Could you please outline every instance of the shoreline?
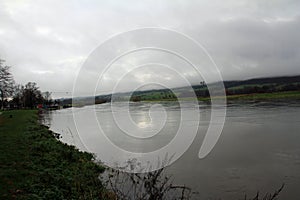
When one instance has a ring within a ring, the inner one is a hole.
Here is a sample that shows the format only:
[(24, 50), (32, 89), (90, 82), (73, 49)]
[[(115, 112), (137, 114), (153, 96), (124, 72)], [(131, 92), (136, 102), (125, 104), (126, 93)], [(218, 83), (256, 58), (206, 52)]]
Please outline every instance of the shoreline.
[(109, 199), (110, 194), (103, 185), (102, 181), (97, 177), (106, 170), (104, 167), (95, 162), (94, 155), (90, 153), (80, 151), (76, 147), (69, 145), (63, 143), (57, 139), (57, 135), (38, 122), (38, 114), (37, 110), (12, 110), (10, 111), (4, 111), (0, 117), (0, 129), (1, 143), (0, 148), (1, 152), (0, 167), (1, 171), (0, 176), (0, 190), (1, 198), (10, 199), (37, 199), (39, 198), (46, 199)]
[[(300, 100), (300, 91), (286, 91), (286, 92), (266, 93), (256, 93), (250, 94), (232, 95), (228, 95), (225, 97), (222, 96), (218, 97), (214, 97), (214, 99), (222, 99), (226, 98), (227, 103), (228, 102), (235, 101), (240, 101), (244, 100), (247, 101), (252, 100), (263, 101), (292, 100)], [(136, 101), (139, 102), (168, 102), (177, 101), (177, 99), (154, 99), (152, 100), (146, 100)], [(199, 97), (196, 99), (200, 102), (210, 102), (212, 98), (208, 97)], [(185, 97), (183, 98), (179, 98), (179, 100), (184, 101), (194, 100), (196, 98), (190, 97)]]

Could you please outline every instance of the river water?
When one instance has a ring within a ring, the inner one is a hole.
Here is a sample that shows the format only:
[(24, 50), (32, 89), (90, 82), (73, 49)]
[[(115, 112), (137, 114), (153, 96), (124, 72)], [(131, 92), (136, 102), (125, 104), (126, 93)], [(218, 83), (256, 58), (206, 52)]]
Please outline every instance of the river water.
[[(201, 118), (198, 124), (198, 132), (192, 144), (184, 154), (176, 161), (165, 169), (167, 173), (172, 175), (175, 183), (191, 187), (195, 193), (194, 199), (242, 199), (246, 193), (248, 197), (255, 196), (257, 191), (261, 193), (272, 192), (285, 183), (284, 189), (280, 195), (280, 199), (298, 200), (300, 195), (299, 187), (300, 183), (300, 102), (294, 102), (285, 103), (279, 102), (264, 102), (232, 103), (228, 105), (226, 119), (222, 133), (217, 143), (209, 155), (202, 159), (198, 158), (199, 149), (202, 143), (210, 121), (210, 114), (211, 110), (209, 105), (190, 105), (180, 106), (175, 102), (166, 102), (164, 103), (129, 103), (130, 115), (133, 121), (143, 130), (149, 130), (140, 132), (142, 138), (134, 139), (130, 136), (123, 133), (119, 126), (114, 123), (113, 114), (117, 114), (119, 119), (126, 116), (126, 105), (122, 103), (117, 104), (116, 108), (112, 110), (109, 103), (92, 106), (51, 111), (45, 114), (44, 124), (48, 125), (54, 132), (60, 133), (62, 141), (76, 146), (80, 149), (92, 151), (89, 145), (96, 145), (93, 134), (98, 134), (99, 125), (113, 143), (123, 149), (134, 152), (150, 152), (163, 147), (171, 141), (175, 136), (179, 126), (182, 112), (191, 112), (197, 110)], [(166, 115), (155, 115), (149, 116), (149, 109), (157, 105), (164, 108)], [(99, 123), (97, 126), (90, 123), (89, 112), (94, 112)], [(76, 128), (73, 116), (77, 115), (77, 122), (81, 127), (80, 134)], [(160, 122), (164, 121), (162, 129), (153, 126), (154, 120), (161, 126)], [(152, 129), (156, 133), (159, 129), (159, 134), (149, 138)], [(189, 126), (195, 126), (195, 122), (188, 125), (189, 119), (183, 122)], [(83, 129), (87, 134), (82, 133)]]

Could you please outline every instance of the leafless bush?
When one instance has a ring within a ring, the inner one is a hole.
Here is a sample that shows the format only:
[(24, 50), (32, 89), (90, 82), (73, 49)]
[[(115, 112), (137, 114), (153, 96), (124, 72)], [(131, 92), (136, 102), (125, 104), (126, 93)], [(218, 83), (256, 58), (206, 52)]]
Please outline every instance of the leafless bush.
[(171, 177), (163, 174), (164, 169), (160, 169), (156, 171), (145, 173), (131, 173), (121, 172), (117, 170), (109, 169), (109, 171), (107, 174), (107, 188), (112, 190), (116, 197), (116, 199), (129, 200), (168, 200), (166, 199), (183, 200), (190, 199), (191, 195), (191, 189), (183, 185), (174, 185), (172, 182)]
[[(171, 200), (186, 200), (191, 199), (193, 193), (192, 190), (184, 185), (174, 185), (171, 179), (171, 176), (164, 175), (164, 169), (159, 170), (147, 173), (127, 173), (112, 169), (108, 169), (106, 180), (107, 180), (106, 184), (107, 188), (111, 190), (114, 195), (114, 199), (119, 200)], [(244, 200), (276, 200), (284, 187), (284, 183), (280, 188), (273, 193), (268, 193), (262, 196), (258, 191), (254, 198), (248, 198), (245, 194)]]
[[(284, 184), (282, 184), (282, 186), (277, 190), (273, 193), (268, 193), (261, 197), (260, 196), (259, 192), (257, 192), (256, 196), (253, 198), (249, 199), (250, 200), (276, 200), (283, 189), (284, 188)], [(246, 195), (244, 199), (246, 200), (248, 199), (247, 197)]]

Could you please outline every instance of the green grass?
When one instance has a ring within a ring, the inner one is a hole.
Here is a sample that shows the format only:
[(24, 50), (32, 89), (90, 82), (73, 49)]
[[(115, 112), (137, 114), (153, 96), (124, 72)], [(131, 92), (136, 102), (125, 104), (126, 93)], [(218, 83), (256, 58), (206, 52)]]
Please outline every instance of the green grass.
[(284, 92), (266, 93), (260, 93), (241, 95), (233, 95), (227, 96), (227, 100), (300, 100), (300, 91), (287, 91), (289, 92)]
[(104, 168), (92, 161), (94, 158), (92, 154), (78, 151), (75, 147), (64, 144), (57, 140), (47, 128), (38, 124), (37, 119), (37, 110), (16, 110), (14, 111), (3, 111), (0, 117), (0, 199), (104, 199), (104, 195), (108, 195), (101, 182), (98, 178), (99, 174), (103, 172)]
[(274, 84), (248, 84), (246, 85), (241, 85), (230, 87), (229, 86), (228, 90), (232, 90), (243, 89), (247, 87), (255, 87), (270, 86)]
[[(256, 93), (250, 94), (232, 95), (227, 95), (226, 99), (229, 101), (240, 100), (256, 100), (260, 101), (265, 100), (287, 100), (285, 101), (292, 100), (300, 100), (300, 91), (290, 91), (286, 92), (282, 92), (266, 93)], [(208, 97), (204, 97), (206, 98), (198, 98), (199, 101), (210, 101), (210, 98)], [(217, 99), (218, 97), (213, 97)], [(219, 97), (221, 98), (223, 98), (224, 97)]]
[[(286, 92), (282, 92), (266, 93), (255, 93), (251, 94), (231, 95), (227, 95), (227, 97), (226, 97), (228, 101), (241, 100), (287, 100), (300, 100), (300, 91), (290, 91)], [(173, 101), (177, 101), (176, 97), (171, 99), (157, 99), (141, 100), (144, 102), (158, 102)], [(199, 97), (198, 100), (201, 101), (207, 102), (211, 100), (210, 97)], [(194, 98), (192, 97), (182, 97), (184, 98), (179, 98), (179, 100), (184, 101), (194, 100)], [(222, 98), (224, 97), (214, 97), (215, 99)]]

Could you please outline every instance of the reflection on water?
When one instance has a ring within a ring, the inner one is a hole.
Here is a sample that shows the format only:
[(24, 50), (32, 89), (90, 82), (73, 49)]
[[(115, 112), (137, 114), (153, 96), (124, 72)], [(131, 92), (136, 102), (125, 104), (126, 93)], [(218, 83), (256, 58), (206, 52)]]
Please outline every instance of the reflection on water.
[[(109, 104), (96, 107), (96, 112), (99, 124), (106, 136), (116, 145), (127, 151), (136, 152), (149, 152), (161, 148), (170, 142), (174, 137), (178, 129), (181, 116), (181, 113), (178, 105), (176, 105), (177, 109), (173, 106), (167, 107), (166, 112), (159, 110), (162, 108), (153, 108), (153, 104), (150, 103), (146, 104), (138, 104), (140, 105), (131, 104), (129, 108), (130, 112), (130, 116), (128, 117), (128, 111), (119, 106), (114, 110), (116, 115), (114, 117), (112, 112), (103, 112), (101, 107), (110, 106)], [(137, 125), (135, 126), (128, 125), (128, 118), (131, 117), (132, 121)]]
[[(269, 192), (279, 188), (282, 183), (287, 183), (281, 195), (281, 199), (297, 200), (300, 195), (299, 187), (300, 183), (300, 108), (299, 103), (288, 103), (252, 102), (248, 104), (233, 103), (228, 105), (225, 125), (220, 139), (214, 149), (205, 159), (199, 160), (197, 155), (210, 120), (210, 108), (206, 105), (199, 105), (199, 110), (201, 117), (197, 136), (192, 145), (182, 157), (166, 169), (168, 173), (173, 175), (175, 183), (186, 184), (199, 193), (196, 199), (220, 198), (225, 199), (242, 199), (244, 194), (253, 195), (258, 191)], [(130, 151), (145, 152), (160, 148), (170, 142), (175, 135), (181, 115), (179, 105), (175, 103), (163, 103), (167, 113), (166, 124), (156, 135), (141, 139), (137, 138), (133, 139), (130, 135), (122, 133), (115, 125), (112, 120), (112, 113), (109, 104), (96, 105), (96, 115), (101, 126), (109, 138), (117, 145)], [(50, 123), (50, 127), (53, 131), (61, 133), (62, 141), (75, 145), (82, 150), (86, 150), (77, 134), (72, 115), (72, 109), (52, 111), (44, 123)], [(133, 121), (142, 129), (151, 129), (151, 117), (148, 112), (152, 103), (135, 103), (130, 106), (130, 113)], [(84, 112), (95, 108), (91, 106), (82, 108), (74, 108), (74, 112), (83, 116), (81, 120), (86, 120), (86, 131), (93, 131), (93, 127), (89, 127), (88, 119), (84, 118)], [(120, 103), (118, 112), (122, 118), (121, 112), (124, 107)], [(156, 120), (160, 120), (160, 115), (155, 115)], [(184, 109), (187, 111), (191, 109), (187, 105)]]

